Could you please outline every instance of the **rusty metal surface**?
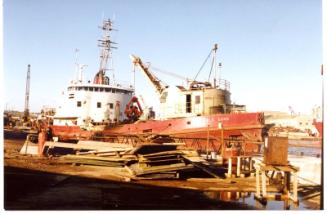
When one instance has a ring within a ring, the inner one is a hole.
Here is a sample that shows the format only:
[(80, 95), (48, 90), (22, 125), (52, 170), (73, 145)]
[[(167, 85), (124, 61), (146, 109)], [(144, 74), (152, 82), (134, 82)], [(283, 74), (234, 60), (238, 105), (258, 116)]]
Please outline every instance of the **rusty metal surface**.
[(267, 142), (265, 143), (264, 152), (264, 163), (268, 165), (288, 165), (288, 138), (286, 137), (269, 137)]

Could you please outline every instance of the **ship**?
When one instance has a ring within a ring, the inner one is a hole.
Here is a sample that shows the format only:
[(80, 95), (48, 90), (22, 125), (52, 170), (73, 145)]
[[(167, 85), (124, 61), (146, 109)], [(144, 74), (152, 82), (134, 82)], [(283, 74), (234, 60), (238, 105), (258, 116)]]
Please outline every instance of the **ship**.
[[(52, 136), (57, 137), (59, 141), (71, 141), (85, 139), (99, 139), (103, 140), (110, 139), (114, 136), (168, 136), (178, 140), (186, 146), (201, 151), (222, 153), (222, 144), (229, 148), (240, 147), (243, 154), (259, 152), (265, 131), (264, 116), (263, 112), (246, 112), (246, 106), (231, 103), (230, 81), (218, 78), (214, 75), (206, 81), (189, 80), (186, 86), (169, 86), (163, 83), (152, 71), (150, 66), (143, 63), (140, 57), (131, 54), (132, 63), (143, 72), (154, 88), (160, 102), (160, 118), (154, 118), (153, 111), (145, 111), (140, 104), (133, 87), (122, 87), (118, 85), (112, 85), (105, 73), (108, 59), (111, 54), (111, 42), (109, 34), (112, 29), (112, 22), (108, 20), (103, 22), (104, 37), (100, 40), (102, 50), (99, 70), (95, 76), (93, 83), (73, 82), (68, 88), (64, 103), (66, 107), (61, 107), (55, 116), (53, 124), (50, 128)], [(217, 73), (212, 69), (217, 69), (216, 53), (219, 45), (215, 44), (206, 60), (212, 56), (211, 73)], [(71, 113), (65, 115), (61, 112)]]
[(57, 109), (53, 119), (53, 127), (65, 127), (72, 130), (76, 127), (86, 130), (98, 129), (108, 124), (121, 122), (127, 118), (122, 113), (122, 109), (131, 99), (134, 93), (134, 89), (132, 85), (124, 85), (116, 82), (114, 78), (110, 79), (106, 73), (108, 69), (107, 66), (111, 59), (111, 49), (115, 48), (115, 43), (111, 41), (110, 34), (113, 29), (111, 20), (104, 20), (101, 28), (103, 31), (102, 39), (98, 40), (100, 49), (100, 63), (99, 70), (92, 81), (84, 81), (83, 76), (83, 69), (87, 66), (76, 63), (77, 77), (69, 83), (66, 93), (62, 94), (62, 100), (61, 104)]

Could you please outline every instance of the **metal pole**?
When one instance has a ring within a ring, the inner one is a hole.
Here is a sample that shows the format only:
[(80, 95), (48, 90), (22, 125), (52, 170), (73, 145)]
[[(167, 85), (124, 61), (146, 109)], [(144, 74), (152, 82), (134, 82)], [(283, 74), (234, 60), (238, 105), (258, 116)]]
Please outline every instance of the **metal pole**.
[(320, 209), (323, 210), (324, 208), (324, 77), (323, 73), (324, 73), (323, 69), (323, 65), (321, 65), (321, 69), (322, 93), (322, 125), (321, 148), (321, 186), (320, 203)]
[(207, 137), (206, 152), (206, 157), (208, 160), (209, 151), (209, 147), (208, 149), (209, 145), (209, 119), (208, 117), (207, 131)]
[(221, 146), (222, 150), (221, 148), (221, 154), (222, 158), (223, 158), (225, 150), (224, 142), (223, 135), (223, 125), (220, 121), (218, 124), (218, 127), (221, 131)]
[(327, 66), (327, 45), (326, 34), (327, 26), (326, 28), (327, 20), (327, 0), (322, 0), (322, 34), (323, 32), (322, 39), (323, 46), (322, 61), (321, 71), (322, 85), (322, 133), (321, 140), (322, 138), (321, 149), (321, 186), (320, 205), (320, 209), (324, 211), (324, 82), (323, 69), (323, 65)]

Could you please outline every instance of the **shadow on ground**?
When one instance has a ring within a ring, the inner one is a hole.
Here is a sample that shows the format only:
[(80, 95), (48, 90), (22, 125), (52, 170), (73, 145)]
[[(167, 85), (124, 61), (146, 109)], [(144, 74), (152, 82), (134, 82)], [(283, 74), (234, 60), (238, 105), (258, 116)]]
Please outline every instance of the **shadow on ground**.
[(205, 194), (202, 191), (167, 187), (159, 187), (143, 184), (112, 181), (50, 173), (13, 167), (5, 167), (4, 174), (4, 205), (6, 210), (215, 210), (233, 210), (256, 209), (248, 205), (235, 202), (228, 202), (210, 198)]

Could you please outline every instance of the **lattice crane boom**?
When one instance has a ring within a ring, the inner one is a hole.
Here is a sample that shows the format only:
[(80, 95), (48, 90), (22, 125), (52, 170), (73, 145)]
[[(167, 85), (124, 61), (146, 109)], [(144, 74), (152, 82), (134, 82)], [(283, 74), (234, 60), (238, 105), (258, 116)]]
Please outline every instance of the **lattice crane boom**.
[(29, 118), (29, 104), (30, 88), (30, 67), (31, 67), (29, 63), (28, 65), (26, 81), (26, 84), (25, 99), (24, 117), (24, 121), (27, 122)]

